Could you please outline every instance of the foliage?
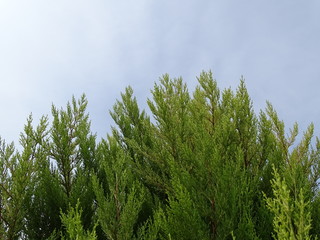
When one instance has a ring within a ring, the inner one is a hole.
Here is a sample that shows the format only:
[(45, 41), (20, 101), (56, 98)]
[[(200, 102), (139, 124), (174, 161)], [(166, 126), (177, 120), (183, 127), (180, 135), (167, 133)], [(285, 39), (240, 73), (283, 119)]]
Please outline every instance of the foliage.
[(61, 219), (62, 223), (66, 229), (67, 237), (62, 236), (62, 239), (79, 240), (95, 240), (96, 238), (95, 230), (94, 228), (92, 232), (88, 232), (84, 231), (81, 220), (82, 210), (83, 209), (79, 209), (79, 203), (78, 201), (75, 208), (71, 207), (70, 208), (67, 214), (62, 213), (61, 211)]
[(311, 216), (309, 208), (310, 203), (305, 201), (303, 191), (301, 188), (296, 200), (291, 195), (290, 197), (290, 192), (284, 179), (283, 181), (276, 169), (274, 169), (274, 178), (272, 181), (272, 185), (274, 196), (273, 198), (266, 198), (267, 205), (274, 215), (273, 223), (276, 236), (275, 235), (275, 239), (284, 240), (291, 239), (295, 239), (306, 240), (310, 239), (309, 233), (311, 226)]
[(145, 191), (139, 182), (135, 180), (130, 170), (130, 161), (124, 152), (113, 138), (109, 138), (109, 143), (103, 141), (98, 148), (101, 156), (100, 162), (103, 173), (106, 177), (105, 182), (107, 183), (103, 186), (95, 174), (92, 179), (93, 186), (96, 197), (98, 221), (105, 236), (109, 239), (132, 239), (134, 235), (134, 232), (144, 199)]
[(314, 129), (312, 123), (300, 138), (297, 123), (287, 132), (285, 126), (270, 103), (257, 116), (242, 77), (236, 90), (229, 89), (220, 90), (211, 72), (202, 72), (198, 79), (198, 85), (191, 94), (182, 78), (172, 79), (166, 74), (154, 86), (151, 98), (147, 100), (149, 110), (141, 110), (131, 87), (126, 88), (110, 112), (115, 124), (110, 135), (98, 142), (90, 129), (90, 120), (86, 109), (88, 102), (84, 95), (77, 100), (73, 97), (65, 109), (52, 106), (52, 117), (42, 117), (36, 127), (30, 115), (20, 138), (20, 149), (0, 139), (0, 239), (112, 239), (116, 240), (135, 239), (151, 240), (166, 239), (309, 239), (320, 237), (320, 196), (319, 191), (320, 161), (320, 140), (312, 138)]

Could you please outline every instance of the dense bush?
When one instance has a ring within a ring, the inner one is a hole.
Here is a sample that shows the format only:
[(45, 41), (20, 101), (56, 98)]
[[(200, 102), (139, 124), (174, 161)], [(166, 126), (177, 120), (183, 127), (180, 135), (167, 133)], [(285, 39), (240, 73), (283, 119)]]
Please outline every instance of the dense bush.
[(171, 79), (165, 74), (152, 90), (152, 99), (147, 100), (152, 116), (140, 109), (130, 87), (125, 90), (110, 113), (116, 125), (109, 136), (99, 142), (90, 129), (90, 120), (86, 111), (87, 101), (84, 95), (79, 100), (73, 99), (64, 110), (52, 106), (52, 122), (46, 117), (42, 117), (38, 126), (34, 126), (31, 115), (20, 137), (21, 151), (16, 150), (14, 144), (9, 144), (0, 139), (0, 239), (108, 239), (112, 240), (145, 239), (314, 239), (320, 236), (320, 198), (318, 188), (320, 168), (320, 143), (318, 139), (313, 140), (313, 125), (311, 125), (297, 143), (298, 126), (294, 125), (287, 136), (285, 127), (270, 103), (258, 115), (253, 111), (252, 103), (242, 79), (236, 91), (230, 89), (220, 90), (210, 72), (203, 72), (198, 79), (198, 86), (191, 95), (182, 79)]

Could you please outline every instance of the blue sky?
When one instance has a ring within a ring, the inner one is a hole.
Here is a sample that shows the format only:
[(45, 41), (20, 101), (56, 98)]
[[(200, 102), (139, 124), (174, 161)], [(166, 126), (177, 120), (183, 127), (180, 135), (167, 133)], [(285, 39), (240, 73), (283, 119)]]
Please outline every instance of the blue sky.
[(266, 99), (271, 102), (289, 128), (296, 120), (303, 131), (311, 121), (315, 123), (315, 135), (320, 136), (320, 96), (318, 92), (320, 85), (320, 1), (314, 0), (267, 0), (190, 0), (186, 1), (168, 0), (157, 1), (147, 0), (76, 0), (27, 0), (0, 0), (0, 136), (8, 141), (17, 140), (28, 115), (32, 112), (36, 121), (42, 114), (50, 114), (52, 102), (58, 107), (66, 105), (73, 95), (79, 97), (82, 93), (86, 93), (89, 103), (88, 109), (92, 120), (92, 129), (100, 137), (111, 131), (109, 126), (113, 124), (108, 112), (127, 85), (131, 85), (140, 103), (144, 106), (154, 84), (162, 74), (167, 73), (173, 77), (183, 77), (191, 90), (196, 84), (196, 78), (202, 70), (212, 70), (221, 88), (229, 87), (236, 88), (242, 74), (246, 80), (247, 87), (257, 112), (266, 105)]

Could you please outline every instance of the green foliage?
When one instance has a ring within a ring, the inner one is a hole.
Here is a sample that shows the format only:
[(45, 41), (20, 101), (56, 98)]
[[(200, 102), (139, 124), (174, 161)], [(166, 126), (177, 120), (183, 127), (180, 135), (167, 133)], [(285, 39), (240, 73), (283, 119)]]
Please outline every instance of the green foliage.
[(320, 139), (313, 140), (314, 128), (312, 124), (300, 138), (297, 123), (287, 132), (285, 126), (269, 102), (265, 110), (256, 115), (243, 78), (235, 92), (230, 88), (221, 91), (211, 72), (201, 72), (195, 90), (191, 93), (181, 78), (172, 79), (166, 74), (154, 85), (151, 98), (147, 100), (148, 110), (140, 110), (132, 88), (128, 86), (110, 112), (115, 124), (110, 135), (98, 142), (95, 135), (91, 133), (89, 117), (86, 111), (88, 102), (83, 94), (78, 101), (73, 97), (65, 109), (52, 106), (52, 118), (42, 117), (34, 128), (31, 115), (20, 137), (21, 151), (16, 150), (15, 146), (0, 139), (0, 239), (140, 239), (144, 240), (175, 239), (306, 239), (320, 237), (320, 198), (319, 189), (320, 165)]
[(139, 182), (135, 180), (130, 170), (130, 160), (114, 139), (110, 137), (108, 142), (103, 141), (97, 150), (102, 152), (100, 154), (101, 157), (100, 162), (102, 170), (107, 179), (105, 179), (106, 185), (103, 186), (96, 175), (92, 178), (94, 190), (98, 207), (97, 212), (98, 221), (105, 235), (109, 239), (132, 239), (134, 236), (134, 232), (144, 199), (145, 192), (144, 189)]
[(49, 156), (55, 161), (60, 182), (67, 197), (70, 198), (72, 194), (72, 187), (76, 178), (76, 170), (84, 165), (81, 153), (82, 147), (87, 139), (90, 129), (90, 124), (88, 121), (89, 116), (85, 112), (87, 104), (87, 101), (83, 95), (78, 102), (73, 97), (72, 104), (68, 103), (66, 110), (59, 110), (54, 106), (52, 107), (53, 123), (51, 131), (51, 140), (48, 144)]
[(302, 188), (296, 198), (291, 196), (287, 185), (284, 179), (283, 181), (275, 168), (274, 170), (274, 178), (272, 181), (272, 185), (274, 197), (272, 198), (266, 198), (267, 205), (268, 207), (274, 215), (273, 223), (274, 227), (275, 234), (275, 238), (280, 240), (297, 239), (303, 240), (304, 239), (311, 239), (309, 234), (311, 227), (310, 202), (306, 201), (304, 195)]
[(179, 181), (180, 180), (173, 180), (174, 196), (169, 196), (168, 206), (165, 213), (163, 215), (162, 224), (163, 230), (168, 239), (208, 239), (209, 235), (209, 230), (207, 224), (203, 220), (197, 210), (195, 205), (192, 200), (189, 193)]
[(0, 214), (1, 220), (1, 225), (0, 236), (4, 239), (16, 239), (22, 234), (25, 227), (25, 216), (27, 212), (25, 205), (31, 194), (34, 184), (35, 159), (41, 154), (39, 151), (38, 146), (33, 137), (41, 137), (43, 132), (42, 126), (46, 125), (46, 118), (41, 119), (41, 124), (34, 132), (32, 125), (32, 117), (30, 116), (27, 121), (27, 123), (24, 128), (24, 133), (21, 134), (20, 141), (23, 148), (21, 153), (15, 151), (13, 144), (6, 145), (4, 141), (0, 140), (1, 149), (0, 154), (1, 176), (0, 174), (1, 198)]
[(94, 228), (92, 232), (87, 231), (87, 233), (83, 228), (83, 226), (81, 221), (82, 209), (79, 209), (80, 202), (78, 200), (78, 202), (75, 207), (76, 208), (70, 207), (70, 208), (67, 214), (62, 213), (61, 211), (61, 220), (63, 225), (66, 229), (66, 235), (67, 237), (62, 236), (62, 239), (69, 240), (95, 240), (96, 238), (95, 230)]
[(46, 141), (49, 134), (47, 128), (48, 124), (48, 120), (46, 117), (42, 117), (38, 126), (34, 129), (32, 126), (32, 118), (30, 117), (26, 126), (24, 134), (21, 134), (21, 138), (20, 142), (24, 149), (24, 154), (28, 148), (34, 162), (32, 174), (33, 177), (28, 190), (24, 205), (25, 210), (24, 217), (25, 223), (23, 235), (27, 235), (31, 238), (43, 239), (49, 236), (54, 229), (60, 225), (59, 214), (59, 202), (61, 202), (62, 197), (57, 187), (58, 183), (50, 174), (48, 159), (46, 150), (43, 146)]
[(21, 213), (23, 204), (24, 196), (19, 193), (27, 186), (24, 185), (22, 176), (17, 174), (21, 174), (22, 170), (22, 166), (19, 165), (18, 159), (16, 154), (14, 154), (14, 148), (13, 144), (8, 145), (3, 141), (1, 141), (1, 148), (0, 152), (1, 156), (1, 183), (1, 218), (0, 233), (1, 238), (6, 239), (14, 239), (18, 237), (22, 229), (23, 223), (23, 211), (21, 215)]
[(169, 181), (168, 177), (169, 173), (169, 167), (166, 159), (170, 156), (162, 142), (157, 129), (150, 121), (150, 118), (146, 115), (145, 111), (140, 111), (138, 107), (137, 101), (133, 96), (133, 90), (129, 87), (122, 95), (122, 101), (119, 101), (114, 105), (113, 112), (110, 113), (118, 127), (118, 129), (114, 127), (112, 130), (114, 136), (120, 146), (125, 150), (132, 160), (132, 169), (137, 176), (148, 188), (152, 193), (157, 194), (160, 198), (164, 198), (166, 192), (169, 187)]

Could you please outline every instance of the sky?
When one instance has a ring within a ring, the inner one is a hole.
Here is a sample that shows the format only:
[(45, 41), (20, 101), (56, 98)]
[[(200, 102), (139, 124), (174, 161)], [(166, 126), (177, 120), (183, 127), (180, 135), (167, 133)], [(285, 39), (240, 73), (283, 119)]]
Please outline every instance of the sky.
[(89, 102), (88, 107), (93, 131), (99, 138), (107, 136), (113, 124), (109, 111), (126, 87), (131, 85), (142, 108), (146, 107), (146, 99), (151, 97), (150, 91), (162, 75), (167, 73), (173, 78), (182, 77), (189, 87), (190, 91), (197, 85), (197, 78), (203, 70), (212, 71), (219, 87), (236, 89), (243, 75), (254, 107), (257, 113), (266, 107), (266, 101), (270, 101), (288, 128), (296, 121), (303, 132), (312, 121), (315, 125), (315, 135), (320, 136), (320, 52), (320, 1), (316, 0), (188, 0), (184, 1), (170, 0), (45, 0), (0, 0), (0, 136), (8, 142), (17, 141), (29, 114), (32, 113), (36, 123), (42, 115), (50, 115), (52, 104), (63, 108), (73, 95), (77, 98), (84, 92)]

